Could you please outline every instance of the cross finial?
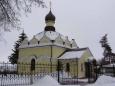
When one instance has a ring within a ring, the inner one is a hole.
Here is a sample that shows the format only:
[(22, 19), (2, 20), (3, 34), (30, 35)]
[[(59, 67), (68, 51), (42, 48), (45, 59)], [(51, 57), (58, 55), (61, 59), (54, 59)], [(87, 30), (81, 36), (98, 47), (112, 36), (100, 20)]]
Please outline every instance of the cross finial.
[(51, 0), (50, 1), (49, 5), (50, 3), (50, 10), (51, 12), (51, 7), (52, 3), (51, 5)]
[(21, 32), (24, 33), (24, 30)]

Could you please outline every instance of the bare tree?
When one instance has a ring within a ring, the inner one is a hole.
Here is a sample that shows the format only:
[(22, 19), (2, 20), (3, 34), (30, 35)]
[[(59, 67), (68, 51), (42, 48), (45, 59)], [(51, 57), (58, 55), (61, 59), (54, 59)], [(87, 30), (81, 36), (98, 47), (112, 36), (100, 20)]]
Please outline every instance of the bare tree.
[(43, 7), (46, 7), (44, 1), (42, 0), (0, 0), (0, 32), (3, 31), (10, 31), (15, 28), (15, 29), (19, 29), (20, 27), (20, 20), (21, 12), (23, 12), (27, 13), (31, 12), (31, 8), (34, 4), (35, 5)]

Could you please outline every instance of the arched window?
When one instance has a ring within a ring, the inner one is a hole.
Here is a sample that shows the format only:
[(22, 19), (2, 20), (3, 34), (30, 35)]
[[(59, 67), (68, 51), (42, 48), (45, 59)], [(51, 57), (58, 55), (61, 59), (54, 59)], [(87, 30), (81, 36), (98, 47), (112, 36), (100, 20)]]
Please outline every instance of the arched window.
[(66, 65), (66, 72), (70, 72), (70, 64), (68, 62)]
[(34, 71), (35, 69), (35, 59), (32, 59), (31, 62), (31, 71)]

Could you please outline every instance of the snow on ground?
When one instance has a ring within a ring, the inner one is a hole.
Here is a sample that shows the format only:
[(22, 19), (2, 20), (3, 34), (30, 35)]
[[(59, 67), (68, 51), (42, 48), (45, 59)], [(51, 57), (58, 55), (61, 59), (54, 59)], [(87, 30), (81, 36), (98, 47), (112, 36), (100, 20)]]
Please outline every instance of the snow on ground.
[(112, 76), (107, 76), (104, 75), (100, 76), (94, 84), (88, 85), (86, 86), (115, 86), (115, 78), (111, 77)]
[[(47, 75), (41, 79), (37, 82), (34, 84), (29, 86), (63, 86), (61, 85), (56, 81), (58, 80), (56, 80), (50, 76)], [(62, 85), (65, 86), (70, 86), (70, 85)], [(80, 85), (75, 85), (75, 86), (79, 86)], [(74, 85), (71, 85), (71, 86), (72, 86)]]
[[(50, 76), (48, 76), (48, 75), (44, 77), (38, 81), (34, 84), (32, 85), (28, 85), (31, 86), (81, 86), (79, 85), (61, 85), (56, 81), (58, 80), (56, 80)], [(93, 84), (89, 84), (85, 86), (115, 86), (115, 78), (108, 76), (103, 75), (99, 77), (97, 81)]]
[(41, 79), (32, 86), (59, 86), (59, 83), (54, 79), (50, 76), (47, 75)]

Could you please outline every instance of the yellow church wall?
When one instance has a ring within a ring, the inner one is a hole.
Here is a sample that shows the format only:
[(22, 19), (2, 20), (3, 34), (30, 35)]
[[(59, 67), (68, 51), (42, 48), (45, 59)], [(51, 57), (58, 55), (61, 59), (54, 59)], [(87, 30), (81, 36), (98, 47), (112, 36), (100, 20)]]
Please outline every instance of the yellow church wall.
[[(19, 59), (22, 58), (28, 57), (27, 58), (31, 56), (35, 55), (39, 57), (40, 56), (46, 56), (51, 57), (51, 46), (45, 46), (43, 47), (38, 47), (30, 48), (20, 49), (19, 55)], [(52, 58), (57, 59), (57, 57), (63, 53), (66, 49), (62, 47), (54, 46), (52, 46)]]
[(85, 67), (85, 62), (87, 62), (90, 56), (91, 57), (92, 56), (90, 52), (88, 51), (90, 50), (86, 50), (86, 52), (84, 52), (83, 56), (79, 59), (78, 64), (79, 62), (79, 70), (78, 68), (79, 72), (79, 77), (84, 77), (85, 75), (85, 70), (86, 72)]
[(70, 64), (70, 74), (72, 77), (76, 77), (79, 76), (78, 73), (78, 65), (77, 67), (78, 64), (76, 59), (74, 59)]
[(48, 46), (44, 46), (46, 47), (40, 47), (28, 48), (20, 49), (19, 52), (19, 58), (29, 57), (33, 55), (40, 56), (44, 55), (43, 56), (47, 55), (45, 56), (50, 56), (51, 50), (50, 52), (50, 47)]
[[(49, 64), (48, 61), (44, 60), (39, 60), (41, 61), (38, 60), (37, 62), (37, 59), (41, 56), (49, 56), (50, 58), (51, 51), (49, 49), (51, 48), (49, 46), (46, 46), (42, 47), (38, 47), (30, 48), (20, 49), (19, 52), (19, 61), (17, 61), (21, 64), (18, 64), (18, 71), (19, 73), (23, 73), (28, 72), (29, 74), (30, 70), (30, 66), (31, 60), (32, 58), (31, 57), (35, 55), (38, 57), (38, 58), (35, 58), (36, 62), (37, 65), (37, 63), (42, 64), (40, 63), (45, 64)], [(39, 69), (37, 66), (35, 71), (37, 72), (38, 68)], [(29, 64), (29, 65), (26, 65), (26, 63)]]
[[(42, 59), (39, 59), (40, 56), (46, 56), (51, 57), (51, 46), (43, 46), (45, 47), (40, 47), (28, 48), (20, 49), (19, 52), (19, 61), (18, 62), (20, 63), (18, 66), (19, 66), (18, 69), (20, 73), (25, 72), (30, 72), (30, 66), (26, 65), (23, 65), (23, 68), (22, 65), (19, 65), (22, 63), (23, 64), (27, 64), (25, 63), (30, 64), (31, 60), (34, 56), (34, 55), (38, 58), (35, 58), (36, 62), (36, 64), (50, 64), (50, 59), (44, 59), (46, 60)], [(57, 65), (57, 57), (65, 51), (65, 48), (54, 46), (52, 46), (52, 60), (53, 58), (52, 63), (53, 64)], [(36, 65), (36, 69), (35, 71), (36, 73), (40, 70), (39, 69)], [(54, 67), (53, 66), (52, 71), (56, 71), (56, 69), (58, 68)], [(48, 68), (43, 69), (46, 71), (47, 71), (51, 70)], [(42, 69), (41, 71), (43, 71)]]
[[(32, 72), (35, 74), (41, 73), (45, 73), (56, 72), (57, 70), (57, 65), (56, 64), (52, 64), (52, 68), (50, 63), (46, 64), (48, 63), (43, 64), (42, 62), (42, 64), (40, 63), (37, 64), (36, 62), (35, 66), (35, 70)], [(31, 72), (31, 64), (28, 63), (28, 64), (23, 63), (25, 64), (20, 63), (19, 65), (18, 63), (18, 73), (21, 74), (30, 74)], [(52, 70), (51, 71), (51, 69), (52, 69)]]
[[(83, 53), (83, 55), (81, 56), (81, 58), (78, 59), (78, 61), (76, 59), (73, 60), (73, 62), (70, 62), (70, 73), (73, 77), (77, 77), (78, 76), (78, 78), (84, 78), (85, 77), (85, 62), (88, 61), (89, 57), (93, 56), (90, 53), (87, 49), (86, 52)], [(78, 68), (77, 68), (77, 65), (78, 65)], [(77, 63), (78, 62), (78, 63)], [(78, 74), (78, 75), (77, 75)]]
[[(78, 70), (77, 65), (77, 60), (75, 59), (70, 59), (64, 60), (65, 59), (61, 60), (60, 60), (63, 66), (63, 71), (68, 74), (69, 74), (69, 76), (73, 77), (77, 77), (77, 73), (78, 75), (77, 71), (78, 73), (77, 68)], [(68, 73), (66, 70), (66, 64), (69, 63), (70, 67), (70, 71)]]
[[(62, 47), (58, 47), (58, 46), (52, 46), (52, 64), (54, 65), (52, 66), (52, 72), (56, 72), (57, 71), (57, 67), (56, 66), (57, 66), (57, 57), (62, 54), (66, 49)], [(50, 67), (49, 68), (46, 68), (46, 71), (50, 71)], [(44, 61), (40, 61), (41, 64), (44, 63)], [(47, 62), (50, 65), (50, 61)], [(50, 46), (50, 51), (51, 51), (51, 46)], [(50, 56), (51, 56), (51, 52), (50, 52)], [(45, 62), (46, 63), (46, 62)]]
[(63, 53), (66, 49), (66, 48), (55, 46), (54, 45), (52, 49), (53, 53), (52, 51), (53, 55), (53, 58), (56, 58)]

